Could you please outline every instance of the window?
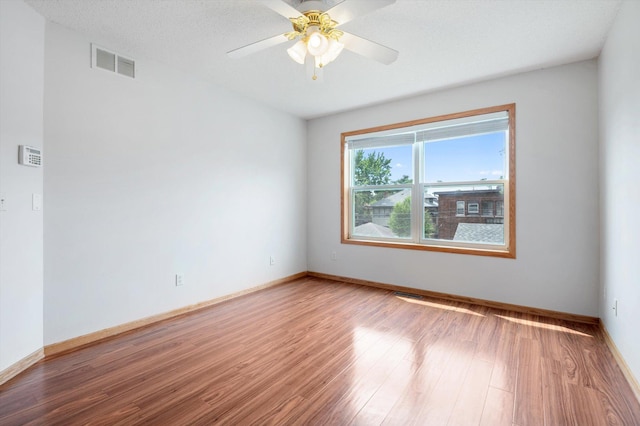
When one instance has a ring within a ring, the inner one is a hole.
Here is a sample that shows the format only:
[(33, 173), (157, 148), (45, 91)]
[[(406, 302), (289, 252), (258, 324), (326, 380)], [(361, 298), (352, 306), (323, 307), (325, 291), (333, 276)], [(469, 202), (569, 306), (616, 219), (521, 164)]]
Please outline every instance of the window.
[(482, 216), (488, 217), (492, 217), (493, 215), (493, 208), (494, 202), (492, 201), (482, 201)]
[(350, 132), (342, 134), (342, 200), (341, 218), (343, 243), (505, 257), (515, 258), (515, 104), (506, 105)]

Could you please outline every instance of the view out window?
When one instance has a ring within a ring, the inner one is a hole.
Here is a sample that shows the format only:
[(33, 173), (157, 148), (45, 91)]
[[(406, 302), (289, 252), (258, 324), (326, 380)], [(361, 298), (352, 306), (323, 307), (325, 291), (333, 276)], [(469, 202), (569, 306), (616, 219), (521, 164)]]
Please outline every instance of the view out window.
[(485, 216), (490, 217), (494, 215), (493, 210), (494, 201), (483, 201), (482, 204), (482, 216)]
[(342, 242), (346, 243), (508, 257), (515, 258), (515, 113), (515, 105), (511, 104), (358, 131), (342, 133)]

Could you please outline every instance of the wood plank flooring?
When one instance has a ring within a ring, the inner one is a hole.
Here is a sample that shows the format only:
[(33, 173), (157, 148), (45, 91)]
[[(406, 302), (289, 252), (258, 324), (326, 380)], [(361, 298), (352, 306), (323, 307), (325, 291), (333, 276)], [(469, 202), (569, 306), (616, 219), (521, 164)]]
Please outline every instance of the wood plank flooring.
[(598, 327), (460, 303), (424, 298), (420, 300), (395, 296), (389, 291), (309, 277), (250, 294), (183, 316), (138, 329), (73, 352), (42, 361), (0, 387), (0, 425), (34, 424), (159, 425), (280, 425), (530, 425), (640, 425), (640, 406), (605, 344)]

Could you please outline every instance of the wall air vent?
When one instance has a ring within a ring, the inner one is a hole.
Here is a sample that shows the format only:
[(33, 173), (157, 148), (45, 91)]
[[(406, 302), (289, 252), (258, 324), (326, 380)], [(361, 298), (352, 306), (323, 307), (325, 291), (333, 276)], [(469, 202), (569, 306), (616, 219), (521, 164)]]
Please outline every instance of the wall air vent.
[(118, 73), (128, 77), (135, 78), (135, 63), (133, 60), (124, 58), (118, 55), (117, 62), (117, 71)]
[(100, 68), (108, 71), (117, 73), (128, 77), (135, 78), (135, 61), (131, 59), (125, 58), (113, 52), (93, 44), (91, 46), (91, 66), (94, 68)]

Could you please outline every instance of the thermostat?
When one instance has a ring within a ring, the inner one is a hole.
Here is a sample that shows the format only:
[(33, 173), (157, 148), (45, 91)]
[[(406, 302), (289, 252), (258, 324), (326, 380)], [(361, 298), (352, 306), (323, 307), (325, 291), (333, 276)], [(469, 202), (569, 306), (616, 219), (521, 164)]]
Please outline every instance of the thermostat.
[(19, 145), (19, 164), (35, 167), (42, 167), (42, 154), (41, 150), (33, 147), (24, 145)]

